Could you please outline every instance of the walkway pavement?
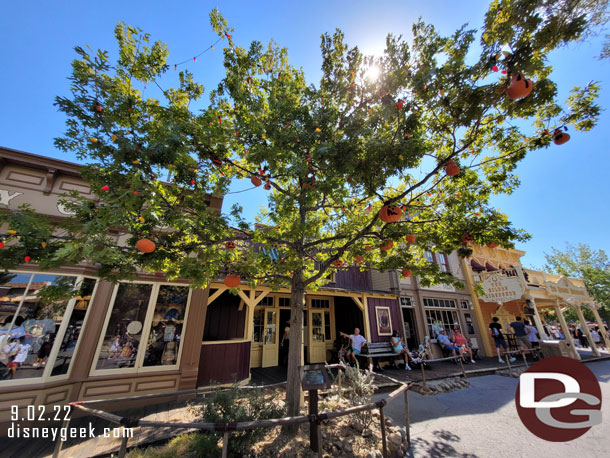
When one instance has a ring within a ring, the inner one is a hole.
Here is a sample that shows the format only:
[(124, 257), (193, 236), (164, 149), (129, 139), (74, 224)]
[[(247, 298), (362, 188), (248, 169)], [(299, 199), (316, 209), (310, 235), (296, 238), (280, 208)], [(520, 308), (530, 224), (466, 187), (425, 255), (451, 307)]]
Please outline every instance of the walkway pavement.
[[(508, 377), (492, 375), (468, 379), (472, 385), (467, 389), (431, 396), (423, 396), (410, 391), (409, 396), (412, 446), (409, 457), (461, 457), (465, 458), (488, 457), (492, 458), (591, 457), (607, 456), (610, 446), (610, 360), (589, 362), (587, 366), (595, 373), (602, 387), (602, 409), (603, 423), (576, 440), (565, 443), (555, 443), (544, 441), (531, 434), (522, 424), (517, 414), (514, 398), (518, 380)], [(404, 401), (400, 398), (390, 403), (384, 410), (397, 424), (404, 425)]]

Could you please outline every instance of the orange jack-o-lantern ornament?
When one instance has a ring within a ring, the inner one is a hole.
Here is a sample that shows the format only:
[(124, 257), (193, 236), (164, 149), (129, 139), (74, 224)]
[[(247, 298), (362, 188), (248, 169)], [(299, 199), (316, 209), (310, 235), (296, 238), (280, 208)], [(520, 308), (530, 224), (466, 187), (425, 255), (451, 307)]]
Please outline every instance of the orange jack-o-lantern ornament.
[(519, 73), (513, 75), (511, 79), (511, 83), (507, 90), (507, 95), (511, 100), (515, 100), (523, 98), (528, 96), (531, 92), (533, 88), (533, 82), (525, 78), (523, 74)]
[(262, 182), (261, 178), (255, 175), (251, 177), (251, 183), (256, 187), (260, 186), (262, 183)]
[(565, 143), (570, 140), (570, 135), (560, 129), (556, 129), (553, 134), (553, 142), (557, 145), (561, 145)]
[(136, 244), (136, 247), (140, 252), (145, 253), (149, 253), (153, 252), (156, 248), (156, 247), (155, 243), (150, 240), (146, 238), (141, 238), (143, 239), (138, 240)]
[(460, 173), (460, 169), (456, 162), (452, 160), (449, 160), (446, 165), (445, 171), (448, 176), (455, 176)]
[(364, 260), (363, 256), (357, 255), (354, 260), (356, 264), (358, 264)]
[(302, 189), (314, 189), (315, 185), (315, 177), (311, 176), (313, 177), (308, 177), (303, 180), (302, 185), (301, 184)]
[(384, 244), (379, 248), (383, 251), (387, 251), (393, 248), (394, 242), (391, 240), (387, 240), (389, 241), (384, 242)]
[(410, 244), (414, 244), (416, 241), (416, 235), (412, 234), (408, 234), (405, 236), (405, 240)]
[(265, 191), (266, 190), (270, 190), (271, 188), (271, 184), (268, 182), (266, 182), (264, 186)]
[(236, 247), (236, 243), (232, 241), (229, 241), (225, 242), (225, 248), (228, 249), (235, 249)]
[(219, 167), (223, 165), (222, 159), (215, 157), (213, 159), (212, 157), (212, 162), (215, 166)]
[(488, 248), (493, 249), (498, 247), (500, 245), (497, 243), (488, 243), (487, 246)]
[(397, 222), (401, 220), (402, 216), (402, 210), (399, 206), (391, 205), (384, 205), (379, 212), (379, 218), (384, 222), (388, 223)]
[(343, 262), (341, 260), (337, 259), (332, 262), (333, 266), (337, 267), (341, 267), (343, 264)]
[(365, 251), (371, 251), (372, 249), (373, 248), (369, 245), (367, 245), (364, 247)]
[(241, 280), (239, 275), (230, 274), (225, 277), (224, 281), (224, 285), (230, 288), (239, 287), (241, 283)]
[(410, 277), (412, 276), (412, 272), (408, 269), (404, 268), (403, 267), (402, 272), (403, 277)]
[(462, 235), (461, 238), (462, 243), (466, 244), (473, 243), (474, 241), (474, 239), (470, 234), (466, 233)]

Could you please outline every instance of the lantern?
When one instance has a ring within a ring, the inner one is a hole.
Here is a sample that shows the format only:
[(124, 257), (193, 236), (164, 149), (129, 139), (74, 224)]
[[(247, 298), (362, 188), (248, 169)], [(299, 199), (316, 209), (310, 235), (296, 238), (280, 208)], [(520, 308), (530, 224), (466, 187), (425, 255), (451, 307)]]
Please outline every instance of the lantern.
[(230, 274), (225, 277), (224, 281), (224, 285), (230, 288), (240, 287), (241, 281), (240, 277), (241, 276), (237, 275)]
[(416, 235), (412, 234), (408, 234), (405, 236), (406, 242), (410, 244), (414, 244), (416, 241)]
[(448, 176), (455, 176), (459, 174), (460, 170), (459, 166), (453, 160), (449, 160), (446, 165), (445, 171)]
[(565, 132), (561, 131), (560, 129), (556, 129), (553, 134), (553, 142), (557, 145), (561, 145), (565, 143), (570, 140), (570, 135)]
[(261, 185), (262, 184), (262, 180), (257, 176), (255, 175), (251, 177), (251, 181), (254, 186), (257, 187)]
[(402, 210), (400, 207), (392, 205), (384, 205), (379, 212), (378, 217), (384, 222), (388, 223), (397, 222), (401, 220), (402, 216)]
[(392, 240), (389, 240), (385, 242), (384, 243), (380, 248), (382, 251), (386, 251), (391, 250), (394, 244)]
[(402, 272), (403, 277), (410, 277), (412, 276), (412, 272), (408, 269), (404, 268), (403, 267)]
[(136, 244), (136, 247), (140, 252), (145, 253), (149, 253), (153, 252), (156, 248), (156, 247), (155, 243), (150, 240), (146, 238), (144, 238), (139, 240)]
[(533, 88), (533, 83), (531, 80), (527, 80), (521, 73), (516, 73), (518, 74), (512, 76), (510, 86), (508, 87), (507, 94), (511, 100), (515, 100), (523, 98), (529, 95)]
[(228, 249), (235, 249), (236, 247), (236, 243), (232, 241), (229, 241), (225, 242), (225, 248)]
[(488, 243), (487, 246), (488, 248), (493, 249), (497, 248), (500, 245), (497, 243)]
[(470, 234), (466, 233), (462, 235), (461, 238), (462, 243), (467, 244), (474, 242), (474, 239)]

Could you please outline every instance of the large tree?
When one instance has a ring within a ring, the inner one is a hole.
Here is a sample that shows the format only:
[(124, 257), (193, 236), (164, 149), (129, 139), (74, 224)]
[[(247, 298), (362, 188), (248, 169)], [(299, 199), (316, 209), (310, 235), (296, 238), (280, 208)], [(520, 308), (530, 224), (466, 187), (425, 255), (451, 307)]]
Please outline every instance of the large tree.
[[(299, 414), (300, 387), (298, 377), (305, 290), (322, 286), (330, 270), (353, 266), (381, 269), (407, 269), (427, 283), (458, 281), (422, 256), (426, 249), (470, 255), (469, 243), (499, 243), (507, 247), (528, 236), (488, 203), (493, 194), (510, 193), (519, 183), (514, 170), (527, 153), (552, 145), (556, 130), (569, 125), (582, 132), (593, 128), (600, 112), (594, 101), (599, 89), (595, 82), (573, 90), (565, 104), (559, 104), (547, 57), (556, 48), (581, 38), (590, 29), (586, 14), (570, 8), (551, 8), (553, 1), (492, 1), (481, 30), (461, 28), (449, 36), (440, 36), (431, 24), (414, 23), (412, 40), (388, 35), (383, 56), (365, 56), (355, 47), (348, 47), (341, 31), (321, 36), (322, 76), (318, 85), (306, 80), (303, 71), (290, 65), (285, 48), (253, 42), (247, 49), (234, 44), (232, 30), (216, 10), (211, 13), (211, 25), (227, 43), (224, 49), (225, 77), (210, 94), (209, 105), (192, 108), (205, 90), (184, 70), (177, 88), (165, 88), (163, 75), (170, 70), (167, 48), (138, 29), (119, 24), (116, 29), (119, 57), (112, 65), (107, 52), (75, 48), (79, 56), (73, 63), (71, 96), (57, 98), (57, 107), (68, 116), (66, 133), (55, 142), (60, 149), (72, 152), (88, 164), (82, 173), (102, 200), (94, 203), (73, 193), (66, 205), (76, 214), (59, 225), (46, 221), (25, 207), (7, 217), (15, 232), (0, 255), (1, 266), (11, 268), (28, 256), (45, 268), (85, 260), (98, 264), (101, 276), (115, 280), (135, 274), (138, 268), (193, 280), (195, 285), (205, 286), (222, 272), (239, 275), (252, 285), (265, 284), (291, 287), (291, 327), (287, 393), (288, 415)], [(262, 209), (255, 222), (244, 221), (238, 205), (228, 215), (210, 212), (205, 196), (226, 193), (230, 182), (240, 177), (268, 189), (268, 206)], [(153, 240), (157, 249), (144, 254), (134, 247), (142, 237)], [(279, 260), (271, 259), (259, 246), (278, 248)], [(120, 244), (108, 231), (119, 230), (130, 235)], [(144, 88), (155, 88), (157, 98), (144, 98)], [(167, 171), (172, 175), (169, 184), (159, 180)]]
[(581, 243), (576, 246), (567, 243), (564, 251), (552, 247), (550, 254), (545, 253), (546, 264), (545, 269), (549, 272), (570, 277), (582, 279), (591, 295), (596, 301), (602, 305), (600, 312), (608, 318), (610, 311), (610, 262), (604, 250), (597, 250), (593, 249), (587, 244)]

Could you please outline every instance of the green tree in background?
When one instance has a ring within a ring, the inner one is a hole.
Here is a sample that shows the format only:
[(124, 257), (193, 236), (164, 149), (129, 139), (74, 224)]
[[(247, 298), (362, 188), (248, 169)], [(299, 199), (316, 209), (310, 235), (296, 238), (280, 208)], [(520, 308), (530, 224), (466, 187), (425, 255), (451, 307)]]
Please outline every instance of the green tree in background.
[[(383, 56), (365, 56), (355, 47), (348, 47), (341, 31), (321, 36), (322, 76), (318, 84), (306, 80), (302, 70), (290, 65), (286, 48), (254, 42), (246, 49), (235, 44), (232, 30), (216, 10), (211, 13), (211, 26), (227, 44), (224, 49), (225, 76), (202, 109), (192, 108), (205, 92), (188, 71), (180, 72), (179, 87), (166, 88), (162, 76), (170, 70), (167, 47), (135, 28), (120, 24), (115, 31), (119, 47), (118, 59), (111, 64), (108, 52), (76, 48), (79, 57), (72, 63), (71, 97), (57, 97), (56, 106), (67, 115), (67, 131), (55, 144), (62, 150), (74, 152), (88, 164), (82, 173), (101, 200), (95, 202), (73, 193), (64, 203), (75, 215), (59, 223), (48, 221), (26, 207), (4, 216), (14, 234), (6, 236), (6, 247), (0, 251), (0, 266), (13, 269), (27, 256), (43, 269), (83, 261), (98, 264), (100, 276), (114, 280), (134, 276), (138, 269), (191, 280), (200, 287), (229, 273), (255, 284), (291, 287), (291, 328), (287, 394), (287, 415), (299, 415), (300, 387), (298, 375), (305, 290), (322, 286), (331, 270), (346, 268), (404, 269), (404, 273), (418, 275), (424, 284), (459, 281), (424, 258), (425, 249), (470, 255), (469, 243), (498, 243), (506, 247), (529, 236), (511, 225), (507, 216), (488, 205), (491, 195), (512, 192), (519, 184), (514, 168), (527, 154), (552, 145), (555, 131), (569, 125), (577, 131), (589, 131), (596, 123), (600, 110), (595, 102), (599, 89), (595, 83), (573, 88), (567, 102), (559, 104), (547, 57), (554, 49), (585, 37), (592, 28), (587, 9), (553, 8), (553, 1), (492, 1), (480, 31), (464, 26), (449, 36), (440, 36), (433, 26), (419, 22), (413, 25), (413, 40), (388, 35)], [(210, 195), (226, 194), (231, 180), (241, 179), (268, 190), (268, 204), (253, 223), (242, 219), (239, 205), (226, 215), (210, 211)], [(145, 237), (155, 243), (154, 251), (142, 254), (135, 245)], [(532, 91), (528, 96), (510, 99), (511, 83)], [(153, 88), (158, 98), (144, 97), (144, 87)], [(277, 258), (266, 255), (271, 248), (277, 249)], [(160, 181), (169, 172), (169, 182)]]
[[(567, 243), (564, 251), (551, 247), (551, 254), (545, 254), (546, 263), (545, 270), (552, 273), (574, 278), (581, 278), (586, 286), (590, 294), (598, 303), (603, 304), (599, 314), (606, 320), (610, 320), (610, 262), (604, 250), (594, 250), (587, 244), (580, 244), (574, 246)], [(588, 310), (584, 308), (585, 317), (589, 320), (594, 320), (593, 314)]]

